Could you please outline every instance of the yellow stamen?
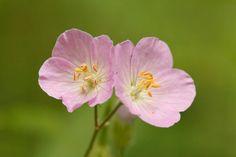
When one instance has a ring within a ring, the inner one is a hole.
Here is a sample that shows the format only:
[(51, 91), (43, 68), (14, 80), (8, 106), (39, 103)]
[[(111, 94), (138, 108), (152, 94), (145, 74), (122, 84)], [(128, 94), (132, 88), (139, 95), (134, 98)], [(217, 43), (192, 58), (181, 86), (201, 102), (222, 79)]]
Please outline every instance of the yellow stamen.
[(154, 88), (159, 88), (160, 86), (160, 84), (154, 83), (150, 86)]
[(95, 72), (97, 72), (97, 67), (94, 63), (92, 67)]
[(79, 72), (87, 72), (88, 70), (88, 66), (86, 64), (82, 64), (81, 66), (80, 64), (80, 67), (75, 68), (74, 71)]
[(76, 74), (76, 72), (74, 72), (73, 75), (73, 80), (75, 81), (77, 79)]
[[(152, 73), (147, 71), (141, 71), (138, 75), (138, 76), (140, 79), (138, 83), (137, 88), (133, 91), (131, 92), (131, 96), (135, 96), (141, 92), (143, 91), (141, 90), (148, 90), (151, 88), (159, 88), (160, 86), (160, 85), (156, 83)], [(152, 97), (152, 93), (149, 91), (147, 93), (148, 96)]]
[(85, 77), (84, 76), (83, 80), (86, 81), (91, 79), (91, 77), (89, 76)]
[(152, 94), (149, 90), (148, 92), (148, 96), (152, 97)]
[(86, 90), (84, 86), (81, 86), (81, 92), (84, 93), (86, 92)]
[(143, 86), (146, 90), (152, 86), (153, 82), (153, 80), (145, 80), (143, 84)]
[(73, 74), (73, 79), (74, 81), (78, 79), (80, 75), (81, 74), (75, 71)]
[(82, 72), (83, 71), (79, 68), (75, 68), (74, 71), (80, 73), (78, 72)]
[(81, 83), (80, 85), (80, 89), (81, 93), (85, 94), (90, 91), (88, 90), (92, 90), (97, 86), (98, 86), (101, 81), (101, 79), (99, 75), (98, 77), (97, 71), (97, 67), (94, 63), (91, 67), (86, 64), (81, 64), (81, 65), (75, 68), (73, 74), (73, 80), (75, 81), (80, 78)]
[(83, 64), (78, 67), (74, 69), (73, 77), (74, 81), (78, 79), (81, 73), (86, 73), (88, 70), (88, 66), (85, 64)]
[(88, 66), (86, 64), (82, 64), (81, 66), (80, 64), (80, 70), (81, 68), (82, 72), (87, 72), (88, 70)]
[(143, 78), (144, 79), (149, 79), (147, 80), (152, 79), (153, 79), (153, 75), (149, 72), (145, 71), (143, 71), (139, 73), (139, 77)]

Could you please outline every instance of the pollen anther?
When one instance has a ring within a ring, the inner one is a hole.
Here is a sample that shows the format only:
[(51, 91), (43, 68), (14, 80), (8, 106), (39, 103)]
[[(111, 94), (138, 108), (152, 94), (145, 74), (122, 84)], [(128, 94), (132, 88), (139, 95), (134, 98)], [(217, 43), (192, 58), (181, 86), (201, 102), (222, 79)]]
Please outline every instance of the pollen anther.
[(96, 75), (98, 75), (97, 72), (97, 67), (94, 63), (91, 68), (85, 64), (81, 64), (81, 65), (75, 68), (73, 74), (73, 80), (75, 81), (79, 79), (80, 77), (81, 85), (80, 84), (81, 92), (84, 93), (85, 93), (94, 88), (100, 83), (100, 78)]
[(74, 81), (78, 79), (81, 73), (85, 73), (88, 72), (88, 66), (85, 64), (83, 64), (78, 67), (74, 69), (73, 78)]
[(152, 94), (149, 90), (148, 95), (148, 96), (152, 97)]
[(92, 67), (95, 72), (97, 72), (97, 67), (94, 63)]
[(84, 86), (81, 86), (81, 92), (84, 93), (86, 92), (86, 90)]
[(91, 79), (91, 77), (89, 76), (87, 76), (82, 79), (85, 81), (87, 81)]
[(153, 83), (152, 86), (154, 88), (159, 88), (160, 86), (160, 84)]
[(141, 92), (144, 90), (148, 91), (147, 92), (147, 95), (150, 97), (152, 97), (152, 92), (148, 90), (150, 89), (153, 88), (159, 88), (160, 86), (160, 85), (156, 83), (152, 73), (147, 71), (140, 71), (142, 72), (138, 73), (138, 77), (140, 78), (136, 89), (131, 92), (131, 96), (136, 96)]

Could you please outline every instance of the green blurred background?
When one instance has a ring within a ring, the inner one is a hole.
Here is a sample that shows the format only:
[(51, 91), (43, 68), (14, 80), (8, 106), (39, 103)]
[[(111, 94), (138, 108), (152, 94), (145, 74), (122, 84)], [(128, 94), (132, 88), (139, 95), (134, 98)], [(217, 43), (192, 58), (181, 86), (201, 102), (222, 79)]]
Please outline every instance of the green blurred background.
[(102, 34), (107, 34), (117, 43), (129, 38), (135, 43), (144, 36), (157, 36), (168, 43), (173, 53), (175, 66), (185, 70), (194, 78), (197, 89), (197, 96), (193, 104), (186, 112), (182, 113), (182, 120), (173, 127), (167, 129), (155, 128), (139, 120), (135, 121), (135, 129), (132, 142), (127, 149), (125, 157), (236, 157), (236, 151), (236, 61), (236, 0), (231, 0), (106, 0), (0, 0), (0, 87), (0, 157), (82, 157), (87, 146), (93, 129), (93, 110), (86, 106), (72, 113), (68, 113), (63, 105), (58, 101), (46, 95), (38, 86), (38, 71), (43, 62), (51, 55), (51, 51), (59, 34), (70, 28), (78, 28), (88, 32), (95, 36)]

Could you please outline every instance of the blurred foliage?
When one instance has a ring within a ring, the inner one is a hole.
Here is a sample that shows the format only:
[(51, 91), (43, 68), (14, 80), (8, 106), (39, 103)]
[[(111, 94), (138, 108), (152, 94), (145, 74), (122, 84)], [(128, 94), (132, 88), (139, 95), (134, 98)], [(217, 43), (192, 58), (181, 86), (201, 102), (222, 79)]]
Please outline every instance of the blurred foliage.
[[(194, 78), (197, 89), (197, 96), (191, 108), (183, 113), (181, 121), (170, 129), (155, 128), (139, 120), (136, 121), (134, 138), (128, 148), (125, 156), (134, 157), (154, 156), (169, 157), (236, 157), (236, 107), (235, 103), (236, 87), (236, 50), (235, 46), (236, 38), (236, 0), (116, 0), (21, 0), (0, 0), (0, 65), (1, 69), (0, 78), (0, 156), (7, 157), (79, 157), (83, 156), (91, 135), (93, 127), (93, 110), (86, 105), (72, 113), (68, 113), (63, 105), (58, 101), (46, 95), (38, 86), (38, 71), (43, 62), (49, 57), (55, 41), (59, 34), (72, 27), (78, 28), (88, 32), (95, 36), (102, 34), (107, 34), (117, 43), (129, 38), (135, 43), (144, 36), (157, 36), (168, 43), (173, 53), (175, 66), (185, 70)], [(98, 108), (103, 111), (103, 105)]]
[[(123, 117), (118, 113), (124, 111), (120, 109), (123, 107), (120, 107), (120, 108), (106, 124), (104, 128), (99, 131), (98, 138), (96, 138), (96, 140), (92, 150), (91, 149), (90, 157), (124, 157), (125, 153), (126, 150), (130, 143), (132, 139), (134, 124), (134, 116), (131, 116)], [(103, 105), (105, 106), (102, 112), (103, 112), (102, 121), (97, 123), (100, 125), (105, 119), (112, 111), (114, 109), (113, 104), (117, 104), (119, 103), (115, 97), (115, 95), (113, 95), (113, 97), (105, 104)], [(131, 114), (127, 112), (127, 114), (131, 115)]]
[(111, 138), (110, 145), (112, 146), (113, 156), (116, 157), (123, 157), (125, 154), (125, 152), (132, 140), (132, 136), (134, 132), (134, 127), (133, 125), (134, 121), (130, 122), (128, 120), (122, 119), (121, 119), (117, 114), (112, 122), (111, 131)]

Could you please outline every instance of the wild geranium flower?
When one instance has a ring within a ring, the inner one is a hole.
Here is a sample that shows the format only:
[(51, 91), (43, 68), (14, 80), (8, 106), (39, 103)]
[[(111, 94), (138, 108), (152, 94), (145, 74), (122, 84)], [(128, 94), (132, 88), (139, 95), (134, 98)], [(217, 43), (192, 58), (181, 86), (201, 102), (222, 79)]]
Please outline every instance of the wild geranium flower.
[(57, 40), (54, 48), (52, 53), (52, 57), (45, 61), (41, 68), (39, 72), (39, 82), (40, 86), (48, 95), (53, 97), (57, 99), (61, 99), (63, 103), (67, 108), (70, 113), (83, 104), (87, 102), (92, 107), (97, 104), (101, 104), (111, 97), (112, 94), (113, 82), (112, 76), (113, 77), (111, 57), (111, 51), (113, 46), (112, 42), (108, 36), (104, 35), (94, 38), (89, 34), (85, 32), (75, 29), (71, 29), (61, 34)]
[(140, 40), (136, 46), (133, 45), (131, 41), (126, 41), (115, 46), (114, 55), (114, 60), (115, 64), (114, 68), (116, 72), (115, 79), (115, 84), (116, 94), (119, 98), (129, 110), (131, 113), (136, 115), (146, 122), (155, 126), (162, 127), (169, 127), (180, 120), (180, 112), (184, 111), (191, 105), (195, 95), (195, 86), (191, 77), (185, 72), (181, 70), (172, 68), (173, 65), (172, 56), (167, 44), (156, 38), (152, 37), (148, 37)]

